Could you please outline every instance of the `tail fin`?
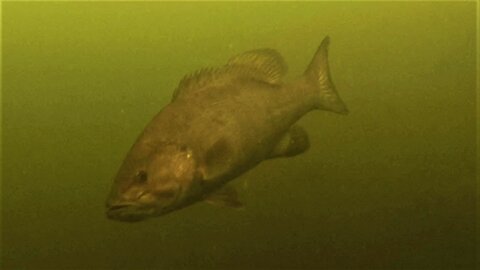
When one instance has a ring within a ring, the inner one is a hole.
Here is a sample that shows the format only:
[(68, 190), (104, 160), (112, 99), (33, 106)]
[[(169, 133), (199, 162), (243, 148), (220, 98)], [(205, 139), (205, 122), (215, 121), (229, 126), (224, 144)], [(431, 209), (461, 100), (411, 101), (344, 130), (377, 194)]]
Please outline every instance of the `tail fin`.
[(318, 49), (304, 74), (308, 83), (312, 84), (318, 94), (317, 97), (317, 108), (319, 109), (326, 110), (342, 114), (348, 114), (348, 109), (338, 94), (331, 80), (328, 64), (328, 53), (327, 49), (329, 44), (329, 38), (327, 35), (324, 39)]

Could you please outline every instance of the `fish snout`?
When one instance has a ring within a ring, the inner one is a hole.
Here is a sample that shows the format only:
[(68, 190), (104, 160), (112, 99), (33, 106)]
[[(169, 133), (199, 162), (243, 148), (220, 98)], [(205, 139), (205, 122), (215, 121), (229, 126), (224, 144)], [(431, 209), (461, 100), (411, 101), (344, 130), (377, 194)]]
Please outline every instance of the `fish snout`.
[(105, 207), (108, 209), (109, 209), (118, 205), (122, 205), (121, 201), (112, 197), (111, 195), (106, 201), (105, 203)]
[(107, 202), (107, 206), (106, 213), (107, 218), (114, 220), (126, 222), (135, 222), (143, 220), (148, 217), (150, 213), (144, 209), (139, 208), (137, 205), (130, 203), (124, 203), (112, 204)]

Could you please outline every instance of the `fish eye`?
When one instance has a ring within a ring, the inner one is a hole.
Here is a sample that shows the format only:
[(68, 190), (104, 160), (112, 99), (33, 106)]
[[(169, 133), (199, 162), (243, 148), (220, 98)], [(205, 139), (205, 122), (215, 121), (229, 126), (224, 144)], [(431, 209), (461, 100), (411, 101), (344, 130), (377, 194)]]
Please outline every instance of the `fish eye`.
[(136, 179), (140, 182), (142, 183), (147, 181), (147, 172), (143, 170), (139, 171), (138, 171), (136, 175)]

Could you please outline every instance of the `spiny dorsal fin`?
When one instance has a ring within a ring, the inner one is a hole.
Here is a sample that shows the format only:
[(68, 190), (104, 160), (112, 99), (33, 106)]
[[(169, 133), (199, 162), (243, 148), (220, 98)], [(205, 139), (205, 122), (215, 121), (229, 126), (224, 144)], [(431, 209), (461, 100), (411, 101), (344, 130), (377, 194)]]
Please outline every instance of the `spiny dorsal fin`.
[(287, 70), (287, 66), (281, 55), (275, 50), (266, 48), (267, 49), (260, 49), (248, 51), (233, 57), (228, 61), (227, 66), (242, 66), (255, 72), (259, 78), (261, 80), (271, 84), (279, 84), (282, 78), (285, 74)]
[(221, 69), (204, 68), (184, 77), (180, 82), (178, 86), (173, 93), (172, 101), (176, 99), (180, 95), (188, 94), (193, 91), (200, 91), (209, 85), (216, 84), (221, 84), (228, 80), (225, 70)]
[(227, 84), (233, 81), (233, 80), (241, 78), (256, 77), (257, 75), (253, 72), (238, 67), (234, 67), (224, 66), (224, 67), (213, 69), (215, 68), (207, 68), (201, 69), (191, 74), (184, 77), (180, 82), (178, 86), (175, 90), (172, 97), (172, 102), (179, 96), (187, 96), (193, 93), (197, 93), (202, 91), (209, 87), (220, 86)]
[(191, 94), (200, 92), (210, 87), (225, 85), (239, 79), (246, 79), (264, 82), (275, 85), (280, 83), (283, 76), (286, 72), (287, 68), (283, 59), (279, 53), (271, 49), (260, 49), (246, 52), (231, 58), (225, 66), (216, 69), (208, 68), (201, 69), (194, 73), (183, 78), (173, 93), (172, 102), (179, 96), (187, 96)]

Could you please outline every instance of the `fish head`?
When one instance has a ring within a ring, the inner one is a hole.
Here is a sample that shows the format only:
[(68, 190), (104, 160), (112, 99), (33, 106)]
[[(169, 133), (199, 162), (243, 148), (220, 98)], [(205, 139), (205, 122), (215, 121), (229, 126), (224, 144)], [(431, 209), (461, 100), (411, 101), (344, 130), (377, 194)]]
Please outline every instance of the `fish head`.
[(176, 209), (182, 207), (191, 195), (194, 186), (198, 177), (197, 163), (195, 160), (192, 150), (187, 147), (169, 144), (156, 148), (147, 155), (140, 158), (131, 159), (127, 158), (124, 162), (114, 182), (111, 193), (107, 201), (107, 217), (115, 220), (131, 222), (143, 220), (150, 217), (163, 215)]

